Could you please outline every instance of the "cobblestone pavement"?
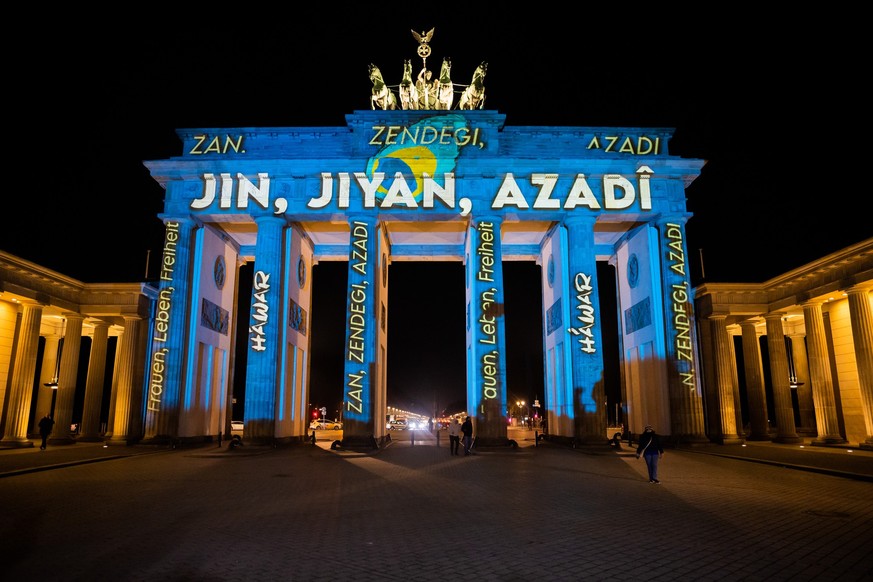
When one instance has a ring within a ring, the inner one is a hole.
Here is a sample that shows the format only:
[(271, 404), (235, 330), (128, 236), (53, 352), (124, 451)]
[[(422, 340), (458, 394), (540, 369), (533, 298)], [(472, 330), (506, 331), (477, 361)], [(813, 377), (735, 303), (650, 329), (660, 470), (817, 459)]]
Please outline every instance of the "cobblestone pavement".
[(417, 436), (398, 434), (388, 446), (370, 453), (330, 449), (331, 437), (322, 437), (316, 444), (277, 448), (199, 446), (186, 448), (105, 447), (101, 443), (0, 451), (0, 517), (5, 579), (148, 581), (286, 580), (290, 581), (449, 580), (523, 581), (744, 580), (873, 580), (873, 452), (759, 443), (744, 447), (711, 445), (667, 450), (660, 466), (661, 485), (649, 484), (644, 463), (628, 448), (569, 448), (535, 440), (526, 433), (515, 436), (520, 446), (478, 451), (470, 457), (449, 455), (448, 439), (417, 431)]

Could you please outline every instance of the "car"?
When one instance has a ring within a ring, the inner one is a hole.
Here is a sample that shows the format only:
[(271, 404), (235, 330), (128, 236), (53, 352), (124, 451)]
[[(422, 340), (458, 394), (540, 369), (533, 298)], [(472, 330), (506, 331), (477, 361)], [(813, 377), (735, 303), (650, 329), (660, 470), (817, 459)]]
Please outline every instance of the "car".
[(341, 430), (343, 425), (342, 421), (332, 421), (325, 419), (318, 420), (313, 420), (310, 424), (310, 429), (317, 430)]
[(244, 422), (240, 420), (231, 420), (231, 429), (232, 433), (242, 433), (244, 429)]
[(387, 423), (387, 428), (390, 430), (404, 430), (408, 428), (406, 420), (392, 420)]

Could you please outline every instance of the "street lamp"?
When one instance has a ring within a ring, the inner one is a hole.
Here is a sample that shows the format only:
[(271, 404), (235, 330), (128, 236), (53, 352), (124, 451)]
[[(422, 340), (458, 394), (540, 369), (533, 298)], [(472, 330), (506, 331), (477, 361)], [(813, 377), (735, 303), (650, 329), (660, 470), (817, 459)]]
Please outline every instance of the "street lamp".
[[(516, 405), (518, 410), (518, 415), (520, 418), (521, 424), (525, 424), (526, 415), (529, 416), (529, 409), (527, 405), (526, 401), (520, 400), (522, 401), (516, 401)], [(522, 410), (521, 410), (523, 406), (527, 410), (527, 414), (523, 417), (521, 416)]]

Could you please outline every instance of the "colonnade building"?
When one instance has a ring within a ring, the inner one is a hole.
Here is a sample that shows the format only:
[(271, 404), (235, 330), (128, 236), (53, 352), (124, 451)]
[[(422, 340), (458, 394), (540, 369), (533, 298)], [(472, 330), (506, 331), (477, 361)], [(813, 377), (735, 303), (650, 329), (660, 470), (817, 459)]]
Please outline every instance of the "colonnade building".
[[(3, 391), (2, 446), (26, 446), (43, 407), (54, 338), (64, 333), (54, 408), (58, 425), (83, 419), (106, 405), (104, 440), (115, 444), (212, 440), (229, 429), (234, 374), (245, 376), (245, 441), (257, 446), (304, 443), (309, 423), (311, 310), (313, 265), (338, 260), (348, 265), (343, 382), (343, 448), (377, 448), (386, 441), (389, 294), (392, 264), (401, 261), (455, 261), (464, 264), (466, 327), (466, 411), (474, 420), (478, 447), (507, 446), (507, 387), (503, 267), (505, 261), (531, 261), (539, 265), (544, 369), (544, 407), (550, 439), (574, 444), (604, 444), (607, 420), (602, 333), (604, 318), (617, 321), (624, 420), (637, 433), (648, 423), (674, 443), (739, 442), (747, 438), (771, 438), (784, 443), (808, 433), (824, 444), (870, 443), (873, 430), (871, 335), (872, 239), (763, 285), (706, 285), (691, 290), (688, 272), (686, 187), (699, 176), (704, 161), (669, 154), (670, 128), (512, 127), (498, 111), (372, 110), (348, 114), (345, 127), (205, 128), (178, 130), (182, 155), (144, 163), (166, 192), (162, 215), (166, 231), (158, 283), (103, 288), (77, 282), (0, 253), (0, 387)], [(604, 313), (599, 302), (598, 262), (613, 266), (618, 312)], [(253, 264), (251, 310), (237, 313), (240, 266)], [(102, 352), (110, 334), (119, 338), (111, 367)], [(79, 356), (80, 336), (91, 336), (89, 357)], [(94, 396), (100, 369), (105, 370), (103, 401)], [(246, 367), (233, 365), (237, 347), (246, 349)], [(245, 346), (236, 346), (236, 326), (246, 327)], [(729, 336), (743, 337), (740, 352)], [(85, 389), (84, 399), (68, 395)]]

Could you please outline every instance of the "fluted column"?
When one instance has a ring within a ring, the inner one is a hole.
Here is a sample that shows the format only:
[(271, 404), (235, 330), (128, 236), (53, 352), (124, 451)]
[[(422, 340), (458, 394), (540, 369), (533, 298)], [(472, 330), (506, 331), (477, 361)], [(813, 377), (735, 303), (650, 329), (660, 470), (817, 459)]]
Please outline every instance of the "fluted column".
[(39, 333), (43, 309), (41, 305), (24, 304), (19, 331), (7, 402), (7, 414), (3, 439), (0, 442), (0, 446), (15, 447), (32, 447), (33, 443), (27, 437), (28, 423), (32, 399), (33, 381), (35, 377), (39, 338)]
[(746, 320), (741, 323), (744, 372), (750, 420), (750, 429), (749, 440), (769, 440), (769, 428), (765, 388), (763, 372), (763, 365), (760, 353), (759, 339), (754, 320)]
[(379, 387), (378, 362), (378, 301), (377, 296), (379, 284), (378, 221), (374, 215), (349, 217), (350, 239), (348, 267), (345, 330), (345, 350), (343, 376), (343, 406), (344, 430), (342, 442), (344, 447), (372, 447), (377, 433), (376, 422), (382, 422), (382, 417), (377, 417), (375, 404)]
[(873, 448), (873, 312), (869, 291), (856, 286), (847, 290), (854, 348), (860, 386), (861, 402), (867, 435), (865, 441), (861, 444), (862, 448)]
[(689, 443), (706, 441), (703, 410), (703, 403), (698, 369), (699, 359), (694, 348), (697, 344), (694, 306), (688, 272), (685, 224), (690, 215), (664, 215), (657, 222), (660, 233), (660, 252), (662, 264), (660, 275), (663, 292), (663, 307), (665, 315), (665, 343), (670, 409), (671, 436), (673, 440)]
[(603, 316), (599, 302), (599, 284), (597, 278), (594, 233), (595, 216), (591, 215), (574, 215), (564, 219), (567, 231), (568, 250), (567, 263), (569, 274), (569, 292), (566, 296), (572, 303), (574, 315), (569, 331), (572, 335), (572, 340), (566, 344), (570, 350), (572, 370), (571, 386), (573, 390), (576, 439), (586, 443), (601, 443), (606, 429), (605, 388), (603, 384), (603, 355), (602, 326)]
[[(185, 384), (185, 356), (188, 346), (189, 316), (197, 307), (191, 304), (190, 292), (192, 284), (189, 274), (194, 254), (194, 242), (199, 224), (188, 216), (175, 219), (166, 219), (164, 247), (159, 279), (160, 286), (156, 303), (155, 324), (151, 361), (146, 364), (149, 374), (149, 383), (144, 431), (144, 442), (159, 443), (171, 442), (178, 437), (180, 412), (182, 405), (182, 391)], [(109, 431), (114, 426), (110, 407)]]
[(820, 301), (809, 301), (802, 304), (807, 335), (809, 363), (815, 412), (817, 432), (817, 437), (813, 440), (813, 444), (833, 444), (846, 442), (839, 432), (839, 428), (836, 403), (834, 393), (834, 385), (831, 372), (821, 305)]
[(735, 337), (728, 331), (728, 344), (730, 357), (731, 384), (734, 402), (735, 419), (735, 423), (737, 434), (742, 438), (746, 437), (745, 429), (742, 412), (742, 400), (739, 387), (739, 379), (737, 367), (737, 359)]
[(76, 441), (70, 436), (70, 429), (77, 382), (79, 357), (80, 354), (83, 316), (76, 313), (64, 313), (66, 322), (58, 383), (54, 417), (55, 425), (49, 442), (54, 445), (72, 444)]
[(742, 443), (743, 440), (738, 433), (737, 427), (734, 395), (734, 391), (732, 383), (733, 375), (732, 369), (733, 365), (729, 334), (727, 333), (726, 316), (722, 315), (714, 315), (710, 317), (712, 323), (715, 348), (719, 402), (719, 418), (720, 426), (715, 439), (722, 444), (733, 444)]
[(792, 346), (791, 357), (794, 367), (795, 378), (798, 384), (796, 390), (799, 413), (799, 432), (812, 432), (815, 428), (815, 411), (809, 374), (809, 364), (804, 335), (790, 336)]
[(770, 368), (771, 383), (773, 390), (774, 404), (777, 427), (777, 434), (773, 441), (784, 443), (794, 443), (803, 441), (798, 436), (796, 430), (789, 383), (789, 374), (782, 320), (783, 312), (772, 312), (765, 315)]
[(114, 413), (111, 431), (111, 438), (107, 440), (108, 444), (119, 445), (130, 444), (130, 419), (132, 407), (131, 395), (140, 393), (133, 388), (135, 359), (137, 348), (137, 344), (140, 336), (139, 329), (142, 320), (136, 316), (124, 316), (124, 332), (118, 348), (120, 356), (116, 361), (118, 368), (116, 372), (117, 385), (112, 404)]
[[(38, 395), (34, 417), (37, 421), (42, 418), (48, 413), (53, 413), (52, 408), (52, 401), (55, 395), (55, 390), (45, 384), (58, 381), (58, 372), (59, 348), (61, 339), (60, 334), (53, 334), (45, 337), (45, 343), (37, 391)], [(29, 431), (35, 436), (39, 434), (38, 427), (35, 423)]]
[(279, 371), (281, 366), (280, 355), (281, 330), (288, 324), (283, 321), (283, 268), (286, 258), (284, 252), (285, 228), (287, 224), (283, 216), (257, 216), (257, 241), (247, 353), (245, 397), (245, 439), (253, 444), (266, 445), (274, 443), (276, 435), (276, 412), (277, 392), (280, 382)]
[(109, 324), (99, 321), (94, 327), (94, 331), (89, 361), (82, 421), (79, 440), (84, 442), (100, 440), (100, 418), (104, 386)]

